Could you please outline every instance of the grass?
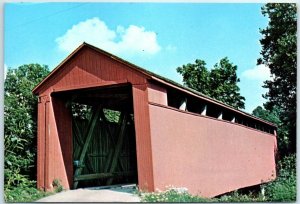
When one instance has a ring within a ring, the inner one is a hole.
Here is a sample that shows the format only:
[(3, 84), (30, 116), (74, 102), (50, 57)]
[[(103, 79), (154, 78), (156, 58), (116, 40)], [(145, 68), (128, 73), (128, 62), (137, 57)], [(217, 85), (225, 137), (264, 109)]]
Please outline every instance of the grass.
[(203, 198), (196, 196), (194, 196), (185, 191), (183, 192), (179, 192), (175, 189), (169, 189), (163, 192), (143, 193), (142, 192), (140, 193), (141, 201), (144, 202), (214, 202), (210, 200), (212, 199)]
[(235, 191), (221, 196), (217, 198), (204, 198), (199, 196), (195, 196), (190, 194), (187, 192), (179, 192), (173, 189), (169, 189), (164, 192), (146, 193), (141, 193), (140, 195), (142, 203), (143, 202), (220, 202), (224, 203), (231, 202), (264, 202), (269, 201), (261, 194), (256, 195), (251, 193), (245, 194), (240, 193), (239, 191)]
[(144, 202), (209, 202), (260, 202), (264, 202), (266, 201), (264, 197), (261, 194), (257, 195), (251, 194), (253, 193), (247, 194), (242, 194), (237, 191), (232, 192), (222, 196), (218, 198), (204, 198), (202, 197), (189, 194), (187, 191), (183, 192), (181, 192), (173, 188), (172, 188), (162, 192), (156, 192), (152, 193), (140, 192), (141, 201)]
[(63, 187), (58, 179), (54, 179), (53, 183), (54, 191), (52, 192), (47, 192), (39, 190), (36, 187), (36, 182), (25, 179), (23, 182), (16, 186), (12, 186), (4, 188), (4, 198), (5, 202), (33, 202), (38, 200), (44, 197), (63, 191)]
[(5, 202), (32, 202), (40, 199), (46, 196), (48, 196), (54, 194), (50, 192), (46, 192), (38, 190), (34, 187), (28, 187), (24, 188), (16, 187), (14, 188), (5, 190), (5, 194), (4, 196)]

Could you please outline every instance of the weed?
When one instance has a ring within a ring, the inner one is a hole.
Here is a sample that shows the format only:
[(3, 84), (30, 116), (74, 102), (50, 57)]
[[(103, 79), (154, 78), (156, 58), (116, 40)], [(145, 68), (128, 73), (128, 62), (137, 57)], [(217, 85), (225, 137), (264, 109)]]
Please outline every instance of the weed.
[(61, 181), (58, 179), (54, 179), (52, 183), (52, 184), (54, 188), (54, 192), (58, 193), (59, 192), (63, 191), (64, 189), (62, 185), (61, 186)]
[(278, 167), (279, 171), (278, 172), (278, 176), (276, 180), (267, 184), (264, 184), (263, 187), (265, 188), (266, 196), (268, 201), (287, 202), (296, 201), (296, 195), (297, 191), (296, 186), (296, 155), (293, 154), (285, 157), (279, 162)]

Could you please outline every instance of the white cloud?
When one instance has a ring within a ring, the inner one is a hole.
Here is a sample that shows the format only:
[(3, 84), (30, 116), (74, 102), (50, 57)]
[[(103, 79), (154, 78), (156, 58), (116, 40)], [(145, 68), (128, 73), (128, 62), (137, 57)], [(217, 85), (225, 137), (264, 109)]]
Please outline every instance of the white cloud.
[[(66, 52), (71, 52), (83, 42), (86, 42), (113, 53), (116, 54), (134, 55), (135, 54), (147, 54), (152, 55), (156, 53), (161, 49), (157, 41), (157, 36), (155, 32), (145, 30), (145, 28), (133, 25), (130, 25), (127, 29), (122, 26), (118, 26), (116, 30), (112, 30), (107, 27), (106, 23), (102, 21), (99, 18), (95, 17), (81, 22), (77, 24), (72, 26), (66, 33), (59, 37), (55, 40), (58, 45), (59, 49), (60, 49)], [(118, 42), (117, 39), (121, 39)]]
[(267, 80), (272, 78), (271, 75), (269, 67), (266, 66), (262, 64), (260, 65), (258, 65), (251, 69), (245, 70), (242, 74), (242, 76), (248, 79), (253, 80), (257, 80), (262, 81)]
[(8, 67), (5, 63), (4, 66), (4, 80), (6, 79), (7, 71), (8, 71)]

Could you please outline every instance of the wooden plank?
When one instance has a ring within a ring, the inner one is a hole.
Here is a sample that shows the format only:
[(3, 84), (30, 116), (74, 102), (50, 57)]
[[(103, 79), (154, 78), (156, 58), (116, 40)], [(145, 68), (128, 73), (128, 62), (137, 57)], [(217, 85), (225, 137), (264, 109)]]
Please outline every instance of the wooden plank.
[[(127, 121), (128, 113), (125, 113), (124, 116), (121, 127), (118, 137), (118, 142), (117, 142), (113, 157), (113, 158), (110, 169), (110, 173), (114, 172), (117, 166), (117, 162), (119, 158), (121, 150), (123, 144), (123, 140), (124, 140)], [(111, 178), (107, 181), (107, 185), (110, 185), (113, 179)]]
[[(81, 132), (75, 119), (73, 119), (73, 122), (75, 129), (73, 133), (75, 138), (78, 143), (78, 145), (76, 149), (74, 151), (74, 155), (77, 160), (78, 157), (77, 156), (81, 150), (80, 147), (84, 145), (84, 141), (83, 141)], [(90, 160), (88, 159), (87, 158), (87, 162), (86, 162), (88, 170), (95, 173), (95, 171)]]
[(135, 172), (133, 171), (128, 171), (126, 172), (122, 172), (106, 173), (101, 173), (91, 174), (79, 175), (74, 178), (74, 181), (91, 180), (94, 179), (102, 179), (114, 177), (126, 176), (130, 176), (134, 175)]
[[(106, 132), (110, 139), (112, 145), (111, 148), (111, 153), (115, 147), (116, 146), (116, 142), (115, 139), (112, 134), (110, 129), (109, 128), (108, 122), (105, 116), (103, 109), (102, 110), (100, 113), (100, 118), (102, 118), (104, 125), (107, 128), (104, 128)], [(122, 162), (121, 163), (121, 158), (118, 159), (120, 160), (118, 160), (122, 170), (125, 170), (125, 168)], [(106, 171), (104, 172), (107, 172), (108, 168), (109, 167), (105, 168)], [(119, 121), (123, 121), (121, 120), (120, 119), (122, 118), (120, 115)], [(109, 154), (109, 158), (110, 157), (112, 156), (112, 152), (110, 156)], [(110, 161), (110, 159), (107, 160)]]
[[(102, 107), (98, 106), (95, 111), (93, 111), (90, 124), (89, 125), (88, 131), (87, 133), (86, 140), (82, 149), (79, 160), (79, 166), (75, 171), (74, 177), (75, 175), (75, 177), (81, 174), (82, 170), (82, 165), (85, 158), (88, 147), (90, 144), (91, 139), (93, 135), (94, 134), (92, 134), (95, 127), (97, 121), (98, 121), (101, 108)], [(75, 181), (73, 186), (75, 190), (76, 189), (78, 184), (78, 181)]]
[[(114, 153), (114, 149), (116, 148), (111, 148), (109, 154), (109, 155), (107, 159), (106, 166), (105, 164), (104, 172), (108, 172), (111, 163), (112, 157)], [(122, 111), (118, 122), (118, 130), (116, 132), (117, 136), (118, 135), (121, 129), (123, 118), (124, 120), (125, 115)]]

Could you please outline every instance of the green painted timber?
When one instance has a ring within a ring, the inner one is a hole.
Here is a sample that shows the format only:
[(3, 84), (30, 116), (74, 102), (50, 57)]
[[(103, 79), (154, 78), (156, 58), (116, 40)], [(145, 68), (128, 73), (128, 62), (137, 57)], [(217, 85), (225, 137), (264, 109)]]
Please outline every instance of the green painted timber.
[[(108, 121), (103, 110), (100, 110), (99, 117), (95, 125), (93, 133), (90, 143), (87, 148), (84, 163), (85, 164), (82, 168), (80, 175), (74, 175), (74, 183), (77, 183), (75, 187), (105, 186), (110, 178), (112, 178), (112, 184), (137, 183), (137, 171), (135, 141), (134, 123), (132, 119), (132, 115), (126, 114), (127, 116), (126, 122), (124, 123), (125, 112), (120, 114), (118, 123)], [(73, 126), (73, 160), (79, 161), (83, 146), (83, 143), (86, 139), (86, 130), (90, 123), (87, 119), (74, 118), (77, 127)], [(123, 135), (123, 143), (120, 147), (118, 156), (116, 157), (116, 146), (118, 142), (121, 129), (123, 124), (124, 128)], [(113, 158), (118, 158), (113, 171), (114, 172), (110, 172)], [(108, 173), (113, 176), (101, 176), (104, 173)], [(93, 176), (85, 176), (88, 175), (99, 175), (101, 177)], [(135, 172), (132, 174), (127, 174), (126, 172)], [(124, 174), (118, 174), (118, 172), (125, 172)], [(90, 163), (92, 167), (88, 167)], [(75, 138), (79, 136), (80, 138)]]
[(102, 173), (90, 174), (80, 175), (75, 177), (74, 180), (75, 181), (89, 180), (103, 178), (101, 179), (106, 178), (116, 177), (125, 176), (131, 176), (136, 172), (132, 171), (128, 171), (130, 172), (122, 172), (106, 173)]
[[(101, 108), (99, 105), (94, 112), (93, 110), (93, 115), (92, 115), (88, 130), (86, 138), (86, 140), (82, 149), (79, 160), (79, 167), (78, 165), (76, 169), (74, 174), (76, 178), (76, 176), (81, 174), (83, 167), (84, 161), (89, 144), (90, 146), (91, 139), (93, 135), (94, 128), (96, 124), (98, 119), (99, 119), (99, 115), (101, 110)], [(74, 186), (75, 190), (77, 188), (78, 182), (75, 181), (73, 186)]]

